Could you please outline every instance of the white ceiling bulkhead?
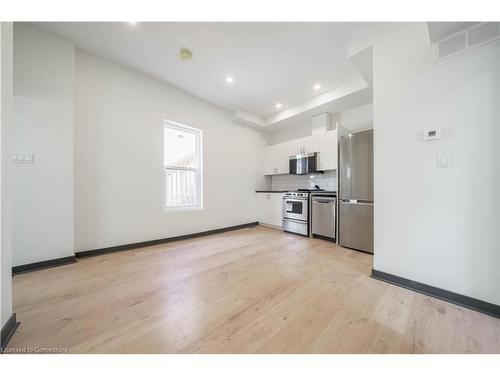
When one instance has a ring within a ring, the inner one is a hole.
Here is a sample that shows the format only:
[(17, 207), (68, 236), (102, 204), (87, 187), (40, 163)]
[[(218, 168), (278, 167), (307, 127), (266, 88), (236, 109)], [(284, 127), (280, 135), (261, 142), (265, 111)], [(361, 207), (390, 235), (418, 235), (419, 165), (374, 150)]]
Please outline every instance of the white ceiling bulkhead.
[(320, 112), (337, 108), (341, 98), (347, 107), (366, 104), (371, 101), (371, 85), (347, 55), (347, 41), (359, 25), (355, 23), (329, 22), (308, 23), (300, 22), (247, 22), (235, 23), (183, 22), (139, 22), (132, 24), (128, 22), (48, 22), (35, 25), (74, 42), (79, 49), (92, 53), (163, 81), (205, 101), (233, 112), (235, 121), (262, 129), (287, 123), (305, 115), (310, 117)]

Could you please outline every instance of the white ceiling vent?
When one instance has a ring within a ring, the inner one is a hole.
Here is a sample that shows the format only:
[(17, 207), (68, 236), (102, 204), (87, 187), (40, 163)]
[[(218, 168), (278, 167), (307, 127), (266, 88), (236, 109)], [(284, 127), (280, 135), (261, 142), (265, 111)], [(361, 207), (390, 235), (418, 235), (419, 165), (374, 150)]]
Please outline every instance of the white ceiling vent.
[(470, 28), (447, 37), (433, 44), (434, 50), (434, 60), (439, 61), (445, 58), (456, 55), (489, 42), (496, 40), (500, 37), (500, 23), (496, 22), (490, 22), (488, 23), (481, 23)]

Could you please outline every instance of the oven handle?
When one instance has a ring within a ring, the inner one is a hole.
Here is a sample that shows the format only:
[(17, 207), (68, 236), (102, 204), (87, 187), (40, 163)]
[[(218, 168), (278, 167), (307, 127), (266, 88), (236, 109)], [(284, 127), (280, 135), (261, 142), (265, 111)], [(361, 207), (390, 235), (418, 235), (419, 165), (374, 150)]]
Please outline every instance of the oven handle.
[(307, 222), (305, 221), (298, 220), (286, 218), (281, 219), (284, 221), (287, 221), (296, 223), (300, 224), (307, 225)]
[(291, 198), (283, 197), (282, 199), (284, 200), (298, 202), (306, 201), (309, 199), (307, 198)]

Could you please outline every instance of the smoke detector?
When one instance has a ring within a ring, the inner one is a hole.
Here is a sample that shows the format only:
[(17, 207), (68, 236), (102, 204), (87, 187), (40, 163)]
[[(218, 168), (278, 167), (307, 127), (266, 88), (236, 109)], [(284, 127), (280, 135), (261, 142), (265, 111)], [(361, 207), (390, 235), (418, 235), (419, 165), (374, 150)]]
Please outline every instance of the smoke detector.
[(190, 60), (192, 57), (192, 53), (189, 49), (185, 48), (182, 48), (179, 53), (179, 56), (181, 60), (186, 61)]

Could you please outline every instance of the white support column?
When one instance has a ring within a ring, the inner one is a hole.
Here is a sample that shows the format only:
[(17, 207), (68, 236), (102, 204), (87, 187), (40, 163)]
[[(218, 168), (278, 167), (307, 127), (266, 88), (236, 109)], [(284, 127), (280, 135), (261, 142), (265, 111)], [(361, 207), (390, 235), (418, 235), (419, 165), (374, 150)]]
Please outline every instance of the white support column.
[(12, 265), (11, 242), (11, 221), (8, 179), (5, 178), (8, 166), (8, 150), (6, 147), (6, 138), (7, 128), (10, 123), (12, 114), (13, 44), (13, 26), (11, 22), (0, 22), (0, 29), (0, 130), (0, 189), (1, 193), (0, 206), (1, 213), (0, 218), (0, 307), (1, 328), (4, 326), (12, 315), (12, 278), (11, 271)]

